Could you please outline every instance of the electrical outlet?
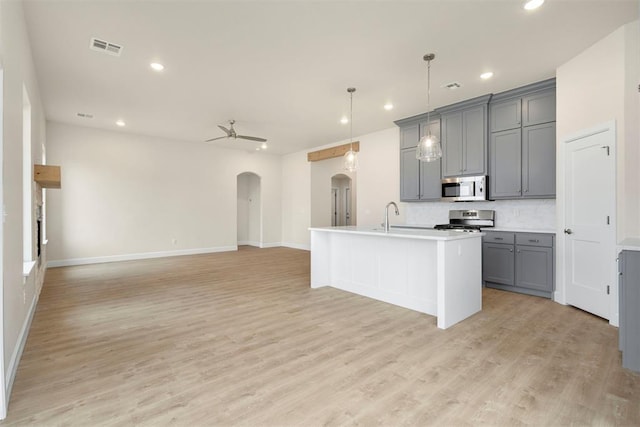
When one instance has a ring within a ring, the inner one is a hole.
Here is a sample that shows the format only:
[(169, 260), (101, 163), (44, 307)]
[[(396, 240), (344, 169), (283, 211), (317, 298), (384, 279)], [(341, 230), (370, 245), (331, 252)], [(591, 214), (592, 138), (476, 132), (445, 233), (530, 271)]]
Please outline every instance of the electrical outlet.
[(172, 238), (171, 242), (172, 242), (173, 245), (177, 245), (177, 240), (176, 238)]

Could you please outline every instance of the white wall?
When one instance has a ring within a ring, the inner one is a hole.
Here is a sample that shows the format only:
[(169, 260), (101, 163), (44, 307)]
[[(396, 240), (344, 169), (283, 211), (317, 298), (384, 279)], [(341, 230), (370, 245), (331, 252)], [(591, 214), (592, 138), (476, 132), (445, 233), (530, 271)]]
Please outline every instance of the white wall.
[(302, 151), (283, 156), (282, 161), (282, 241), (285, 246), (302, 249), (309, 249), (309, 237), (311, 194), (311, 163), (306, 160), (307, 151)]
[[(616, 122), (616, 227), (618, 240), (640, 236), (639, 214), (640, 196), (639, 183), (640, 179), (638, 137), (639, 112), (637, 87), (640, 70), (638, 63), (639, 41), (639, 22), (635, 21), (620, 28), (596, 43), (557, 69), (557, 216), (557, 230), (563, 230), (565, 212), (564, 197), (565, 190), (564, 179), (564, 141), (581, 131), (612, 121)], [(556, 276), (557, 300), (564, 302), (565, 269), (564, 258), (565, 242), (560, 233), (557, 241)], [(614, 279), (613, 302), (613, 313), (617, 312), (617, 284)], [(617, 324), (615, 314), (612, 323)]]
[(261, 204), (260, 177), (252, 173), (243, 173), (237, 176), (237, 241), (239, 245), (249, 245), (261, 247)]
[[(351, 174), (342, 169), (342, 157), (311, 163), (307, 161), (307, 153), (320, 149), (343, 144), (349, 141), (340, 141), (284, 156), (283, 162), (283, 242), (288, 246), (309, 249), (309, 226), (330, 226), (330, 197), (331, 175), (342, 174), (351, 176), (356, 203), (353, 207), (358, 225), (378, 225), (382, 222), (385, 205), (390, 201), (399, 202), (399, 129), (394, 126), (388, 129), (354, 138), (360, 142), (359, 167), (356, 173)], [(400, 208), (400, 217), (391, 216), (391, 223), (405, 223), (404, 209)]]
[(311, 163), (311, 186), (310, 191), (311, 195), (310, 218), (312, 227), (320, 227), (331, 226), (331, 199), (332, 177), (339, 174), (344, 175), (351, 179), (352, 197), (352, 210), (357, 212), (358, 182), (358, 172), (349, 172), (343, 169), (343, 159), (341, 157)]
[(639, 70), (637, 57), (638, 53), (638, 20), (620, 28), (557, 69), (557, 133), (558, 145), (557, 149), (558, 179), (558, 227), (561, 228), (564, 212), (564, 206), (560, 196), (564, 194), (564, 158), (563, 141), (581, 131), (612, 120), (616, 122), (617, 146), (617, 240), (640, 235), (638, 216), (640, 172), (638, 168), (638, 124), (639, 116), (637, 102), (638, 94), (637, 90)]
[(62, 191), (51, 193), (48, 201), (49, 217), (49, 257), (54, 265), (235, 249), (236, 245), (237, 175), (244, 172), (253, 172), (261, 177), (263, 228), (264, 245), (279, 245), (281, 237), (281, 157), (260, 153), (221, 149), (211, 145), (162, 139), (53, 123), (48, 123), (48, 162), (62, 166)]
[[(2, 203), (6, 214), (2, 237), (2, 312), (0, 316), (3, 322), (2, 386), (7, 395), (10, 390), (19, 358), (28, 333), (28, 329), (44, 275), (44, 268), (37, 268), (23, 280), (23, 170), (22, 151), (23, 131), (23, 86), (28, 91), (31, 105), (32, 164), (42, 162), (42, 148), (45, 141), (45, 120), (25, 25), (21, 1), (1, 1), (0, 6), (0, 66), (4, 69), (3, 100), (2, 158), (3, 169), (2, 175)], [(30, 205), (33, 213), (40, 188), (34, 185), (34, 191)], [(33, 221), (32, 247), (35, 259), (35, 215), (32, 215)], [(0, 404), (0, 417), (4, 417), (6, 407)]]

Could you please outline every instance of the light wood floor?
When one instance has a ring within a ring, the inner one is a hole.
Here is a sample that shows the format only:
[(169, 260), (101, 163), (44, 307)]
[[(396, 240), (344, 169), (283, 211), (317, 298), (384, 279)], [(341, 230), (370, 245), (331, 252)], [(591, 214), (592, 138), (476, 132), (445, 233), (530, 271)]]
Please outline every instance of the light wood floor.
[(309, 252), (283, 248), (262, 249), (244, 248), (236, 252), (50, 269), (16, 379), (6, 425), (263, 425), (455, 425), (640, 425), (640, 375), (623, 370), (617, 346), (617, 329), (595, 316), (542, 299), (488, 289), (484, 290), (482, 312), (445, 331), (437, 329), (433, 317), (329, 288), (309, 289)]

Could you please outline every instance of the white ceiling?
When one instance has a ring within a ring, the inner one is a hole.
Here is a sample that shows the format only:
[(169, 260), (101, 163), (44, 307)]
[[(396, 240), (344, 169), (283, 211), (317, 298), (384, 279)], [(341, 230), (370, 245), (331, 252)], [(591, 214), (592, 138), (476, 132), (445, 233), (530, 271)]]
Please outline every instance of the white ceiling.
[[(431, 107), (438, 107), (491, 92), (495, 93), (555, 76), (556, 68), (617, 28), (638, 18), (638, 0), (549, 0), (535, 12), (524, 11), (521, 0), (337, 1), (86, 1), (26, 0), (24, 7), (43, 101), (48, 120), (195, 142), (223, 135), (216, 125), (235, 118), (237, 133), (268, 138), (270, 153), (288, 153), (350, 138), (349, 128), (338, 121), (349, 109), (347, 87), (355, 86), (353, 132), (356, 136), (393, 126), (393, 120), (426, 112), (426, 65), (422, 55), (433, 51), (437, 57), (432, 63)], [(88, 49), (92, 36), (124, 46), (119, 58)], [(162, 73), (154, 73), (148, 65), (155, 60), (166, 65)], [(478, 76), (487, 69), (496, 73), (492, 80), (482, 81)], [(455, 80), (463, 85), (455, 92), (442, 87)], [(255, 147), (223, 140), (222, 146)], [(388, 100), (396, 106), (390, 113), (382, 108)], [(126, 128), (116, 128), (116, 119), (126, 120)], [(93, 114), (94, 119), (78, 118), (79, 112)]]

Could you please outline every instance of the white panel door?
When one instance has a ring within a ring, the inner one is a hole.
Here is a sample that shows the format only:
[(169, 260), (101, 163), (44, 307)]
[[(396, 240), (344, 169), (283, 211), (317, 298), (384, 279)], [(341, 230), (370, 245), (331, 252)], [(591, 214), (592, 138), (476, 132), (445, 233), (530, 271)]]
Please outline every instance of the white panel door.
[(565, 194), (566, 208), (565, 213), (566, 299), (567, 303), (607, 319), (611, 319), (612, 312), (610, 306), (611, 299), (610, 290), (615, 285), (615, 228), (613, 224), (615, 213), (615, 132), (612, 127), (602, 132), (594, 133), (572, 140), (565, 145)]

